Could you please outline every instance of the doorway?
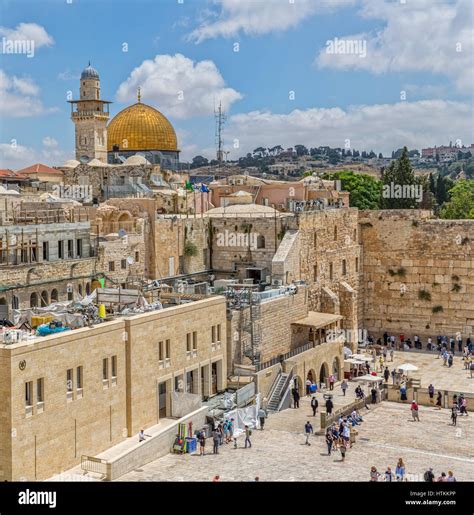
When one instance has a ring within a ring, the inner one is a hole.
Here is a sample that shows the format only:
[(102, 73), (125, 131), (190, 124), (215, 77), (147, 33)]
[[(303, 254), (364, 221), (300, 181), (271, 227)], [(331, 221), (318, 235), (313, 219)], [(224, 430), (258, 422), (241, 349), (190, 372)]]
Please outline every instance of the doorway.
[(160, 419), (166, 417), (166, 413), (167, 403), (166, 404), (167, 397), (167, 393), (166, 382), (161, 382), (158, 387), (159, 407), (159, 417)]
[(213, 395), (217, 394), (217, 362), (213, 362), (211, 368), (211, 395)]

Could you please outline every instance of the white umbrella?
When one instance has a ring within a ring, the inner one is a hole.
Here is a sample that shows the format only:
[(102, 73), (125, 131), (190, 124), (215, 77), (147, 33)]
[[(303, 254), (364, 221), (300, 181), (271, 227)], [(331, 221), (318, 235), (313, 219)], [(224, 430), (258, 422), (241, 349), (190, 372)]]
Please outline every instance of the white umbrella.
[(414, 365), (409, 363), (405, 363), (397, 367), (398, 370), (401, 370), (405, 372), (413, 371), (417, 371), (418, 369), (418, 367)]

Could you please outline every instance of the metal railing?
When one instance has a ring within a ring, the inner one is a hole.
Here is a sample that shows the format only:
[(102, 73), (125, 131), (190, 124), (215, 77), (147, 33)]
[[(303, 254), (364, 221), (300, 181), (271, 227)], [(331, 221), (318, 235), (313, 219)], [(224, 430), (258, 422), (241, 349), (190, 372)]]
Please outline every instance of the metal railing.
[(294, 356), (302, 353), (316, 346), (313, 342), (309, 342), (304, 345), (291, 350), (286, 353), (273, 358), (265, 362), (260, 364), (256, 367), (256, 371), (258, 372), (282, 362)]
[(108, 462), (105, 460), (89, 456), (83, 455), (81, 457), (81, 469), (87, 472), (91, 472), (101, 474), (105, 477), (107, 476), (108, 468)]

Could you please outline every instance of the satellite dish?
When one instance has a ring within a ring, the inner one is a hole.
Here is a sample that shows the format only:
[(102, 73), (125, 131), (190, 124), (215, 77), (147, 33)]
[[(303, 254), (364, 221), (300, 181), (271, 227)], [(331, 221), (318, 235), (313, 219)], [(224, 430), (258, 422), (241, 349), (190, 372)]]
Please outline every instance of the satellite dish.
[(128, 257), (127, 258), (127, 262), (129, 265), (133, 265), (135, 262), (134, 258), (130, 256)]
[(126, 236), (126, 231), (124, 229), (120, 229), (118, 233), (119, 237), (122, 238), (125, 236)]

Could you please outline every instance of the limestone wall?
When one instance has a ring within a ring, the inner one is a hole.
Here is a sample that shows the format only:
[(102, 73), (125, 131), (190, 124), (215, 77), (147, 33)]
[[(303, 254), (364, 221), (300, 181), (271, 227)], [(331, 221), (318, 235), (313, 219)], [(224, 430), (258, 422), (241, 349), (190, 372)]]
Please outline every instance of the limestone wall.
[(381, 335), (386, 329), (389, 333), (435, 337), (439, 334), (453, 335), (460, 330), (465, 338), (473, 334), (474, 324), (474, 221), (454, 221), (429, 219), (429, 212), (397, 211), (368, 211), (360, 212), (361, 241), (363, 245), (363, 267), (364, 289), (361, 305), (363, 327), (373, 334)]

